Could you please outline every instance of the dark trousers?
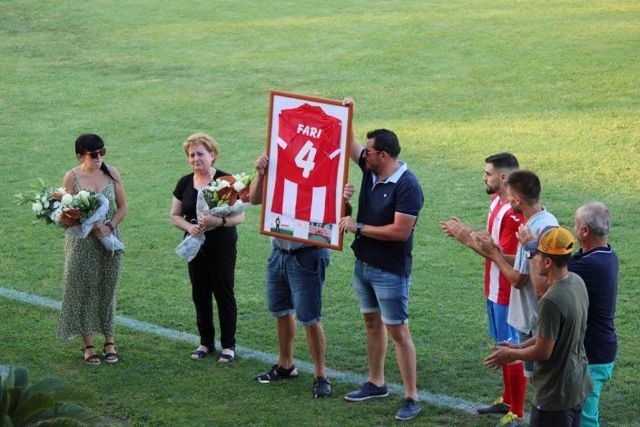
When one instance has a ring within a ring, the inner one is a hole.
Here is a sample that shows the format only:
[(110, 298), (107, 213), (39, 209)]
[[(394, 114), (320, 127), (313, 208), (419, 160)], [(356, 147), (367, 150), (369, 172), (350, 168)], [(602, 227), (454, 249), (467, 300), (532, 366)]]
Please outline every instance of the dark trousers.
[(197, 324), (200, 336), (200, 344), (214, 350), (215, 332), (213, 318), (212, 293), (217, 303), (220, 330), (220, 340), (223, 348), (235, 348), (235, 338), (237, 319), (237, 309), (234, 291), (234, 283), (236, 259), (236, 248), (214, 251), (204, 245), (196, 256), (188, 265), (189, 276), (192, 284), (192, 296), (195, 307)]
[(580, 427), (581, 418), (582, 404), (570, 409), (557, 411), (546, 411), (538, 409), (533, 405), (530, 417), (530, 427)]

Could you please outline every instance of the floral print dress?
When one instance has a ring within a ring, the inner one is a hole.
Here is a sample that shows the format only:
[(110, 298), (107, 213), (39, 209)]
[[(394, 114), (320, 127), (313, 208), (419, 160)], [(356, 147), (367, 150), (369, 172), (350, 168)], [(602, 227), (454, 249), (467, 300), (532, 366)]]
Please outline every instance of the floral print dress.
[[(106, 249), (92, 232), (86, 238), (78, 239), (65, 236), (64, 261), (64, 282), (65, 286), (58, 331), (58, 337), (66, 339), (81, 336), (89, 336), (97, 333), (107, 336), (113, 336), (115, 328), (116, 297), (120, 268), (122, 260), (122, 251), (112, 252)], [(107, 185), (101, 193), (109, 200), (109, 209), (107, 215), (107, 220), (111, 219), (116, 212), (115, 191), (115, 183), (110, 177)], [(74, 182), (74, 192), (81, 191), (76, 178)], [(120, 231), (117, 227), (113, 233), (120, 239)]]

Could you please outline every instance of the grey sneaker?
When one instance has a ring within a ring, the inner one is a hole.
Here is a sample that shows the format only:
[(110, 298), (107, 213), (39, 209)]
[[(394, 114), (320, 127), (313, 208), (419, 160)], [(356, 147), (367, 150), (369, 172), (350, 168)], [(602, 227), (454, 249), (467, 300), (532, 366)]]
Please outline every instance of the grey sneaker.
[(330, 396), (332, 391), (330, 383), (326, 377), (316, 377), (314, 381), (313, 392), (313, 397), (316, 398), (326, 397)]
[(377, 386), (370, 382), (365, 382), (359, 390), (354, 391), (350, 392), (345, 395), (345, 400), (352, 402), (358, 402), (366, 400), (373, 398), (383, 398), (388, 396), (389, 394), (387, 385)]
[(503, 402), (503, 398), (499, 397), (494, 401), (492, 405), (484, 407), (477, 408), (477, 414), (506, 414), (510, 411), (510, 406)]
[(410, 398), (405, 398), (402, 402), (400, 407), (394, 419), (403, 421), (412, 419), (416, 417), (422, 410), (420, 403)]
[(256, 380), (261, 383), (268, 383), (282, 379), (287, 379), (294, 378), (298, 376), (298, 372), (294, 365), (287, 369), (283, 368), (276, 364), (272, 366), (271, 370), (265, 373), (256, 376)]

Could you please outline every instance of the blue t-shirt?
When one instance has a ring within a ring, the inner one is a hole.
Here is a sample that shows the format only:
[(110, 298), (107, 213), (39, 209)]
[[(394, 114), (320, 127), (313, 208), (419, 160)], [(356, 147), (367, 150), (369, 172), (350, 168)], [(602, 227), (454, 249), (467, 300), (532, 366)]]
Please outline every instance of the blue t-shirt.
[(595, 248), (585, 253), (581, 249), (571, 257), (568, 267), (569, 271), (576, 273), (584, 280), (589, 297), (589, 303), (586, 333), (584, 343), (587, 356), (590, 364), (602, 364), (614, 362), (617, 351), (617, 337), (614, 324), (614, 320), (617, 292), (617, 281), (619, 266), (618, 258), (611, 246)]
[[(381, 226), (393, 223), (396, 212), (417, 217), (423, 205), (424, 200), (422, 190), (416, 176), (408, 170), (406, 163), (400, 161), (400, 167), (396, 172), (384, 181), (376, 183), (377, 175), (367, 170), (363, 149), (358, 163), (363, 172), (363, 176), (359, 200), (357, 221), (366, 225)], [(362, 235), (354, 240), (352, 247), (356, 257), (362, 261), (401, 276), (410, 277), (412, 265), (413, 229), (406, 241), (385, 241), (373, 239)]]

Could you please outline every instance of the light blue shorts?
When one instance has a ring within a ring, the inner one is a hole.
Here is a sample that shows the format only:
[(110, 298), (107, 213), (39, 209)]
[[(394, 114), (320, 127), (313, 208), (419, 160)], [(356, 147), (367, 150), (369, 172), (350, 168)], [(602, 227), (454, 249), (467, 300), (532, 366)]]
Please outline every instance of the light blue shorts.
[(408, 323), (409, 295), (410, 277), (401, 276), (378, 268), (356, 259), (353, 278), (353, 286), (358, 294), (360, 305), (360, 310), (362, 314), (380, 312), (383, 323), (390, 325), (398, 325)]

